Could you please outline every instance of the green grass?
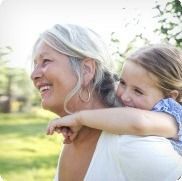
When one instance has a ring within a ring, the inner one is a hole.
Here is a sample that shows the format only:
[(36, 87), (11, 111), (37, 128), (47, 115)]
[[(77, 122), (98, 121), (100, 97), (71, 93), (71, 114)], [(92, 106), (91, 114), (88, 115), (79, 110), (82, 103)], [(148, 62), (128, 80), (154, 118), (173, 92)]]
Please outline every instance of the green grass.
[(61, 148), (62, 147), (61, 142), (62, 137), (58, 135), (51, 136), (47, 136), (45, 133), (48, 121), (52, 119), (54, 115), (51, 115), (46, 112), (35, 112), (31, 114), (0, 114), (0, 175), (4, 180), (9, 181), (48, 181), (53, 180), (57, 163), (58, 156)]

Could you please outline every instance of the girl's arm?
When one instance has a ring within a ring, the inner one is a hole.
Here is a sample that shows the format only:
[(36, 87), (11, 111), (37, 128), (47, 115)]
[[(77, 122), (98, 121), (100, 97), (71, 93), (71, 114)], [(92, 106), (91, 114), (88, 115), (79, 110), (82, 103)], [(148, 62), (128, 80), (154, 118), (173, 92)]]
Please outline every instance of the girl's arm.
[(173, 117), (168, 114), (160, 112), (155, 112), (146, 110), (142, 110), (134, 108), (128, 107), (124, 107), (120, 108), (112, 108), (96, 110), (88, 110), (77, 113), (76, 120), (80, 125), (88, 126), (89, 127), (99, 129), (116, 134), (125, 134), (134, 135), (147, 136), (151, 135), (162, 136), (168, 138), (177, 138), (178, 127), (176, 121)]
[(60, 130), (64, 127), (68, 127), (71, 129), (67, 133), (70, 137), (72, 134), (74, 139), (83, 125), (85, 126), (106, 131), (115, 134), (122, 134), (135, 135), (146, 136), (151, 135), (162, 136), (168, 138), (177, 138), (177, 130), (178, 132), (177, 124), (174, 118), (167, 114), (159, 112), (155, 112), (128, 107), (112, 108), (94, 110), (87, 110), (81, 111), (72, 115), (66, 116), (62, 118), (56, 120), (49, 124), (48, 129), (48, 134), (53, 134), (54, 131), (61, 132)]

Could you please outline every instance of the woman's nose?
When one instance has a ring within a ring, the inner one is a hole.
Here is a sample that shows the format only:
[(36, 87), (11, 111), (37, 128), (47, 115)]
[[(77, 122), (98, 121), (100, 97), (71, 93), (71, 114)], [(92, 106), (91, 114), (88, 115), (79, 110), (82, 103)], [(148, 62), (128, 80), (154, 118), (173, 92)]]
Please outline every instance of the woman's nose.
[(38, 79), (42, 77), (42, 70), (40, 66), (38, 65), (37, 64), (31, 74), (31, 78), (33, 81)]

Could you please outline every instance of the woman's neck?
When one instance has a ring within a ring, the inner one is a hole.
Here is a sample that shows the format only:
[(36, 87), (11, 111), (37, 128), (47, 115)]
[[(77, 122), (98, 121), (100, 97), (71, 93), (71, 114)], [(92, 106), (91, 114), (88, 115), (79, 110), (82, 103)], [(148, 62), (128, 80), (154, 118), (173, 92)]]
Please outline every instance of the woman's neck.
[[(76, 139), (75, 139), (73, 144), (78, 145), (81, 143), (82, 145), (83, 143), (84, 142), (92, 141), (92, 139), (96, 139), (100, 136), (101, 130), (91, 128), (83, 126), (80, 131), (79, 134)], [(96, 100), (91, 100), (88, 104), (83, 106), (79, 111), (88, 109), (92, 110), (93, 109), (97, 109), (106, 108), (106, 106), (98, 99)]]
[(96, 141), (99, 137), (101, 133), (101, 130), (91, 128), (87, 127), (84, 126), (84, 128), (83, 126), (75, 140), (73, 141), (73, 145), (75, 146), (84, 145), (84, 141), (86, 143), (91, 142), (91, 141), (96, 139)]
[[(76, 104), (75, 105), (72, 101), (71, 107), (73, 109), (69, 111), (71, 112), (77, 112), (82, 110), (86, 110), (99, 109), (106, 108), (106, 107), (103, 103), (103, 102), (98, 99), (91, 98), (91, 100), (87, 103), (76, 101), (74, 101), (78, 103)], [(101, 130), (91, 128), (83, 126), (79, 132), (79, 134), (75, 140), (74, 139), (74, 144), (78, 144), (81, 143), (86, 142), (91, 139), (94, 138), (92, 139), (99, 137)], [(61, 117), (63, 117), (68, 115), (70, 115), (61, 109), (57, 110), (56, 112), (54, 108), (54, 113), (55, 113)], [(68, 108), (70, 108), (69, 105)]]
[(59, 107), (57, 106), (53, 108), (55, 109), (49, 110), (60, 116), (61, 117), (67, 116), (68, 115), (72, 113), (84, 110), (88, 110), (97, 109), (106, 108), (107, 106), (103, 104), (103, 102), (97, 98), (98, 99), (94, 98), (90, 98), (92, 99), (87, 103), (83, 102), (80, 102), (80, 99), (78, 99), (74, 101), (70, 101), (67, 106), (67, 108), (70, 113), (66, 112), (63, 107)]

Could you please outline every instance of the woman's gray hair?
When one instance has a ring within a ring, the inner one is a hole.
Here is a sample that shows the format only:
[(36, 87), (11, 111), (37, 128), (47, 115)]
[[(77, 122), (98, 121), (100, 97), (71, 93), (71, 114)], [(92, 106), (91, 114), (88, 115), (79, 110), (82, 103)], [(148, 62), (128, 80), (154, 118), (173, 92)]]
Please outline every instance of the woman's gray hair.
[(63, 25), (56, 24), (54, 27), (46, 31), (41, 35), (39, 39), (35, 45), (35, 49), (38, 42), (43, 41), (51, 47), (57, 51), (68, 56), (70, 61), (71, 66), (73, 70), (77, 76), (78, 80), (77, 84), (71, 92), (66, 96), (64, 104), (64, 108), (66, 112), (70, 113), (67, 108), (67, 104), (71, 97), (78, 92), (81, 87), (81, 83), (83, 79), (83, 76), (81, 70), (81, 63), (83, 59), (87, 58), (91, 58), (96, 64), (96, 72), (93, 81), (93, 88), (92, 88), (103, 101), (107, 106), (114, 106), (115, 99), (114, 82), (115, 78), (113, 73), (111, 72), (112, 66), (111, 58), (106, 47), (106, 46), (102, 40), (99, 35), (90, 29), (76, 25), (69, 24)]

